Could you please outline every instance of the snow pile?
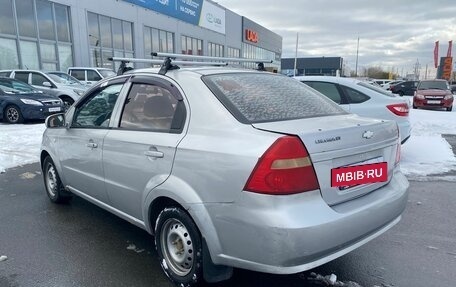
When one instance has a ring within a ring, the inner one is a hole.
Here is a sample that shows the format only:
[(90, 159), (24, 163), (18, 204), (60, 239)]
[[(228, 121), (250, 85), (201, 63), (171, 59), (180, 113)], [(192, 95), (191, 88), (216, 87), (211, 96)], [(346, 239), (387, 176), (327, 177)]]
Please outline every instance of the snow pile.
[(0, 173), (5, 171), (6, 169), (31, 163), (38, 162), (39, 160), (40, 148), (43, 132), (45, 129), (45, 124), (39, 124), (15, 125), (0, 124)]
[(426, 110), (410, 110), (410, 119), (412, 127), (412, 133), (410, 139), (402, 146), (401, 161), (401, 170), (411, 179), (422, 177), (427, 175), (444, 173), (452, 170), (456, 170), (456, 159), (450, 145), (441, 135), (444, 134), (456, 134), (456, 108), (453, 112)]

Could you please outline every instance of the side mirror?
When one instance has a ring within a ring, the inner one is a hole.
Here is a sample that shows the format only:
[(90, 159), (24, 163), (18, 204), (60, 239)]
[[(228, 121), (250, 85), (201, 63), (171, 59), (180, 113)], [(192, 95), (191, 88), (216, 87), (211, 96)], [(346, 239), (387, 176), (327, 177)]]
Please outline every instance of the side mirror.
[(52, 88), (52, 84), (50, 82), (46, 81), (41, 84), (46, 87)]
[(57, 114), (56, 114), (48, 116), (45, 121), (45, 124), (47, 128), (57, 128), (64, 127), (65, 125), (65, 114), (61, 113)]

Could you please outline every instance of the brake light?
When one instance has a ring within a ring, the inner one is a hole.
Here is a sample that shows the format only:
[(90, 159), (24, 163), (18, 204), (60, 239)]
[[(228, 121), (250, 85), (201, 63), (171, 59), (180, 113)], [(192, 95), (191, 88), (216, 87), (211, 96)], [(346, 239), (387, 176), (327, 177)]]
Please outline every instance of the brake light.
[(387, 107), (390, 111), (399, 116), (408, 116), (409, 112), (409, 107), (407, 103), (401, 103), (397, 104), (393, 104), (387, 105)]
[(309, 155), (304, 145), (298, 137), (294, 136), (285, 136), (276, 140), (262, 156), (252, 172), (245, 186), (244, 190), (257, 193), (276, 195), (283, 195), (299, 193), (319, 189), (318, 181)]

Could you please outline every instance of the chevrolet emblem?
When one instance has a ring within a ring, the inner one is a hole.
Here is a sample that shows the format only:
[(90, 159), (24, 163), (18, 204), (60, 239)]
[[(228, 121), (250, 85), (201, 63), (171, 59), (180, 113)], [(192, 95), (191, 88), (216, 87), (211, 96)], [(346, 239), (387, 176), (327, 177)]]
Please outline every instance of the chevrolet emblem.
[(363, 138), (368, 139), (372, 138), (374, 134), (372, 131), (365, 131), (362, 136)]

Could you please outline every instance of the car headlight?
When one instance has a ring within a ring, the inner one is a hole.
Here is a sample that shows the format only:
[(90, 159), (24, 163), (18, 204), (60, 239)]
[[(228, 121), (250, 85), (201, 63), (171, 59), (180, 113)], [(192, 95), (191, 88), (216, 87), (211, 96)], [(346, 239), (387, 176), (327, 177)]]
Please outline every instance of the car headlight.
[(444, 98), (444, 100), (449, 100), (453, 98), (453, 95), (449, 94), (450, 95), (446, 95)]
[(73, 91), (78, 95), (81, 96), (85, 93), (84, 92), (83, 90), (74, 89)]
[(418, 94), (416, 94), (416, 98), (420, 100), (424, 100), (425, 99), (424, 95)]
[(42, 106), (44, 105), (40, 102), (35, 100), (27, 99), (20, 99), (24, 104), (38, 106)]

